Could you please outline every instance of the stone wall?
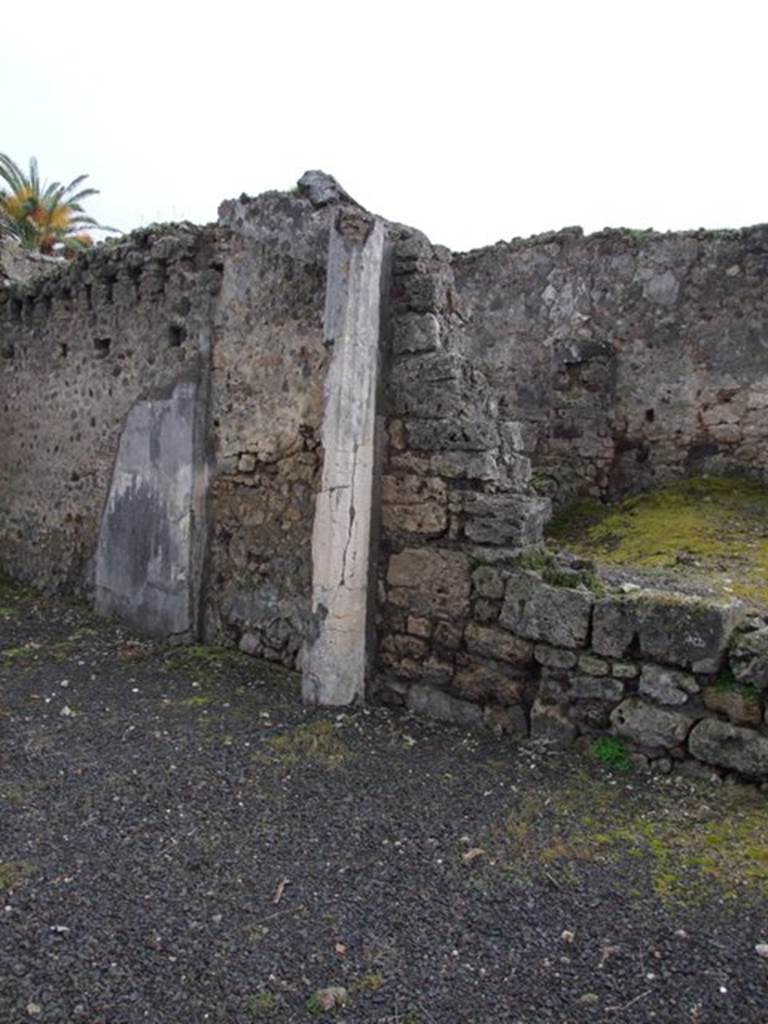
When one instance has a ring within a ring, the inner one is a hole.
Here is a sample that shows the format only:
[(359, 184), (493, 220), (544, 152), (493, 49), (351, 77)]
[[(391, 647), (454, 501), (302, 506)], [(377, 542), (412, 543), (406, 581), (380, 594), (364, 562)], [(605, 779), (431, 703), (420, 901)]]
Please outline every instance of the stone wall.
[[(701, 471), (740, 472), (766, 478), (768, 428), (764, 415), (768, 393), (768, 230), (759, 228), (739, 232), (663, 236), (610, 232), (584, 239), (579, 230), (456, 256), (401, 228), (395, 249), (390, 366), (385, 402), (389, 445), (384, 466), (379, 571), (377, 693), (382, 700), (451, 721), (486, 725), (516, 735), (545, 735), (562, 741), (607, 732), (625, 737), (639, 755), (659, 759), (690, 757), (759, 777), (766, 744), (762, 690), (768, 688), (768, 662), (757, 660), (748, 682), (729, 674), (729, 657), (739, 665), (747, 628), (739, 608), (721, 609), (682, 595), (597, 598), (579, 579), (595, 582), (585, 567), (553, 567), (541, 546), (543, 527), (554, 503), (579, 495), (614, 496)], [(649, 618), (673, 627), (657, 641), (638, 628), (610, 646), (603, 635), (609, 609), (655, 609)], [(702, 647), (681, 660), (675, 630)], [(758, 620), (750, 634), (762, 644), (768, 635)], [(694, 633), (685, 616), (702, 608)], [(707, 755), (701, 737), (711, 737)]]
[(167, 388), (182, 379), (200, 380), (207, 371), (207, 327), (213, 295), (219, 288), (220, 271), (211, 265), (216, 242), (213, 230), (178, 225), (168, 229), (138, 232), (125, 242), (88, 251), (58, 271), (36, 281), (0, 292), (0, 431), (3, 441), (0, 456), (0, 555), (3, 571), (46, 588), (91, 592), (93, 585), (94, 559), (102, 512), (109, 490), (121, 429), (130, 410), (139, 399)]
[(308, 171), (295, 191), (224, 203), (216, 227), (157, 227), (84, 254), (47, 278), (0, 290), (0, 569), (41, 586), (79, 591), (147, 633), (230, 644), (291, 666), (304, 663), (304, 699), (341, 704), (367, 695), (451, 720), (488, 725), (513, 735), (588, 736), (607, 731), (626, 738), (641, 756), (662, 761), (686, 756), (752, 777), (767, 775), (764, 696), (768, 686), (767, 626), (740, 609), (682, 595), (606, 591), (586, 565), (553, 557), (542, 548), (543, 528), (554, 506), (578, 494), (611, 497), (705, 470), (768, 477), (768, 228), (666, 235), (618, 231), (585, 237), (576, 229), (456, 256), (415, 230), (368, 215), (328, 175)]
[(768, 471), (765, 418), (768, 401), (768, 288), (768, 226), (733, 231), (656, 234), (652, 232), (607, 231), (584, 238), (579, 228), (455, 256), (452, 262), (457, 311), (465, 324), (466, 358), (489, 380), (500, 417), (521, 421), (525, 451), (532, 457), (537, 488), (560, 502), (578, 494), (616, 497), (692, 473), (746, 471), (764, 480)]
[(313, 507), (322, 461), (319, 439), (326, 358), (322, 327), (329, 211), (310, 178), (294, 197), (278, 193), (223, 204), (218, 226), (163, 225), (87, 252), (45, 278), (0, 291), (1, 364), (0, 569), (44, 588), (93, 595), (100, 610), (119, 615), (144, 632), (238, 644), (245, 650), (294, 665), (306, 631), (310, 599)]
[[(210, 492), (211, 535), (206, 595), (204, 635), (209, 642), (237, 642), (244, 651), (294, 666), (308, 625), (311, 584), (311, 538), (315, 498), (322, 464), (320, 437), (327, 352), (323, 343), (322, 320), (325, 286), (326, 217), (318, 214), (310, 201), (273, 194), (256, 201), (243, 200), (223, 205), (221, 221), (231, 229), (224, 259), (223, 283), (215, 311), (211, 398), (211, 436), (215, 466)], [(296, 232), (293, 217), (303, 217), (302, 229)]]

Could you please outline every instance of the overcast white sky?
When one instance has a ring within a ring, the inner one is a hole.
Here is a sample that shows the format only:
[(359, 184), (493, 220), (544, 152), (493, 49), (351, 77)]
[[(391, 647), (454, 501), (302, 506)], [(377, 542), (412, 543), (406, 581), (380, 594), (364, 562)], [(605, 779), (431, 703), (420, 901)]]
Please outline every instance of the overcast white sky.
[(1, 150), (23, 165), (36, 154), (44, 176), (64, 181), (84, 171), (102, 192), (87, 208), (101, 220), (125, 230), (157, 220), (211, 221), (222, 198), (291, 186), (307, 167), (330, 171), (368, 209), (424, 229), (433, 240), (460, 250), (568, 225), (672, 228), (740, 226), (768, 220), (768, 4), (764, 1), (509, 0), (505, 2), (292, 0), (203, 3), (135, 0), (131, 3), (39, 1), (27, 12), (4, 18), (0, 42)]

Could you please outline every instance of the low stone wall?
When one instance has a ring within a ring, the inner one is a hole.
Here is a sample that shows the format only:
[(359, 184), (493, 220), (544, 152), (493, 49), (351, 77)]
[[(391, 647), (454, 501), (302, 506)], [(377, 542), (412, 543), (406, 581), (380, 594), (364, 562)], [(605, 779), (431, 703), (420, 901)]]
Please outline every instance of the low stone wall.
[[(383, 699), (448, 721), (487, 725), (502, 732), (569, 743), (579, 736), (620, 736), (638, 756), (668, 765), (689, 758), (757, 780), (768, 776), (768, 625), (761, 618), (747, 616), (740, 602), (723, 603), (673, 592), (658, 592), (627, 586), (629, 593), (604, 593), (591, 571), (575, 560), (560, 561), (541, 552), (493, 564), (455, 552), (407, 549), (390, 559), (388, 578), (392, 622), (401, 628), (385, 637), (382, 645)], [(544, 563), (538, 571), (525, 566)]]

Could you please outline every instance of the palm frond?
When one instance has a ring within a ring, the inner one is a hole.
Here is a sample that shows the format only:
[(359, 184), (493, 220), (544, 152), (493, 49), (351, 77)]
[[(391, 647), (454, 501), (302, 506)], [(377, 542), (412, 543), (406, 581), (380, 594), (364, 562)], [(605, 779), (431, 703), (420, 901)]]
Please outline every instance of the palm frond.
[(0, 176), (8, 185), (12, 192), (19, 191), (29, 184), (23, 173), (13, 160), (5, 154), (0, 153)]
[(34, 194), (38, 196), (40, 195), (40, 184), (38, 163), (36, 157), (32, 156), (30, 159), (30, 169), (29, 182)]

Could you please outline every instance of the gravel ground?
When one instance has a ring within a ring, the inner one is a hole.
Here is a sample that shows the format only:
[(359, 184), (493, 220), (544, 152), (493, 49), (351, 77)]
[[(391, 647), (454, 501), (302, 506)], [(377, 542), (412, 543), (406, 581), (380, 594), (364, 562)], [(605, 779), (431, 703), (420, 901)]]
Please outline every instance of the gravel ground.
[(451, 1024), (654, 1021), (681, 1024), (768, 1022), (768, 962), (754, 947), (768, 941), (766, 798), (751, 788), (611, 770), (585, 752), (562, 753), (426, 722), (381, 708), (338, 713), (301, 708), (296, 677), (232, 652), (143, 643), (78, 606), (0, 587), (0, 1021), (102, 1024), (243, 1024), (265, 1020)]

